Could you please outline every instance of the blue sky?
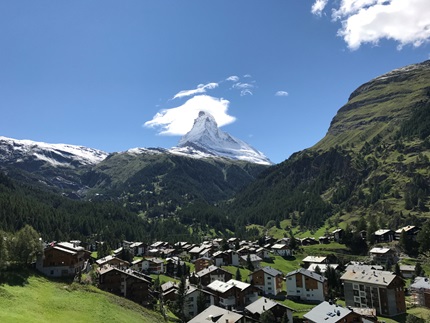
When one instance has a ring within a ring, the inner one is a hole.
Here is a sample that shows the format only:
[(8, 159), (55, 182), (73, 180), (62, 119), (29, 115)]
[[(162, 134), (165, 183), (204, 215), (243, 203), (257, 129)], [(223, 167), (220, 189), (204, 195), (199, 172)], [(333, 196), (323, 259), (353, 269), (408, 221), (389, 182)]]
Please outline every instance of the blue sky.
[(277, 163), (287, 159), (292, 153), (312, 146), (324, 136), (337, 110), (347, 102), (349, 94), (363, 83), (390, 70), (430, 59), (430, 2), (426, 0), (266, 0), (149, 0), (119, 1), (99, 0), (13, 1), (0, 1), (0, 135), (20, 139), (81, 145), (112, 152), (137, 147), (171, 147), (176, 145), (182, 133), (191, 125), (199, 107), (215, 113), (222, 130), (249, 143)]

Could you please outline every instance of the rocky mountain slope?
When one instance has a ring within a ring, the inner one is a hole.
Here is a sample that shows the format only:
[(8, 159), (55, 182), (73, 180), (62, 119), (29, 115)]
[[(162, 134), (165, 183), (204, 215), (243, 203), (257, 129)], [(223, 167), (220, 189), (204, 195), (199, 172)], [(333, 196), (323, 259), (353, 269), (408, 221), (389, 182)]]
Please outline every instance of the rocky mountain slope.
[(240, 189), (254, 180), (259, 173), (271, 164), (268, 158), (245, 143), (219, 130), (214, 118), (209, 114), (202, 112), (195, 122), (192, 130), (182, 138), (178, 146), (170, 149), (152, 148), (136, 148), (123, 152), (109, 154), (95, 149), (63, 144), (49, 144), (38, 142), (0, 137), (0, 169), (12, 178), (52, 190), (76, 198), (118, 201), (139, 213), (155, 216), (175, 213), (178, 207), (186, 205), (191, 201), (200, 200), (209, 203), (215, 203), (230, 198)]
[(404, 223), (418, 223), (429, 216), (430, 174), (430, 60), (422, 63), (401, 68), (376, 78), (361, 86), (352, 93), (347, 103), (341, 108), (333, 119), (326, 136), (312, 148), (294, 154), (286, 161), (267, 170), (254, 182), (242, 192), (238, 194), (235, 200), (230, 206), (229, 212), (237, 215), (237, 225), (256, 223), (264, 225), (270, 220), (291, 219), (292, 223), (307, 228), (317, 228), (329, 219), (333, 224), (342, 221), (352, 223), (362, 218), (378, 222), (378, 226), (395, 228)]
[(4, 137), (0, 137), (0, 170), (6, 171), (13, 177), (20, 179), (27, 182), (39, 183), (50, 188), (68, 191), (79, 191), (83, 186), (79, 173), (85, 169), (89, 169), (106, 158), (108, 154), (100, 150), (79, 146), (64, 144), (50, 144), (42, 142), (37, 142), (29, 140), (20, 140)]
[(272, 163), (265, 155), (241, 140), (234, 137), (220, 130), (213, 116), (207, 112), (200, 111), (198, 116), (195, 120), (193, 127), (188, 133), (181, 138), (178, 145), (179, 149), (172, 149), (172, 153), (179, 153), (193, 151), (198, 151), (208, 156), (216, 156), (223, 157), (234, 160), (241, 160), (253, 163), (267, 165), (271, 165)]

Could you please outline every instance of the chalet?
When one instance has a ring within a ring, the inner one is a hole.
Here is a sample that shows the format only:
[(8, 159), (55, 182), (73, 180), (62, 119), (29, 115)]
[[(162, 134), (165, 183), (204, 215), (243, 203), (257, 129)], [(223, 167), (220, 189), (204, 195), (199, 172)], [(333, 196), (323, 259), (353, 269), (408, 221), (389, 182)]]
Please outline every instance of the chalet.
[(311, 237), (308, 237), (304, 238), (300, 240), (300, 244), (304, 246), (311, 245), (319, 244), (319, 243), (315, 238)]
[(236, 243), (237, 245), (240, 241), (240, 239), (235, 237), (234, 237), (227, 239), (227, 243), (229, 247), (229, 249), (231, 249), (235, 250), (236, 248)]
[(112, 255), (108, 255), (108, 256), (96, 260), (96, 263), (99, 267), (106, 266), (116, 267), (121, 269), (125, 269), (129, 268), (130, 264), (130, 263), (126, 261), (116, 257)]
[(239, 323), (243, 323), (247, 322), (242, 314), (230, 311), (224, 308), (212, 305), (186, 323), (191, 323), (214, 322), (218, 322)]
[(288, 244), (277, 244), (279, 243), (272, 245), (271, 249), (275, 256), (276, 255), (281, 256), (283, 257), (292, 255), (292, 251)]
[(327, 323), (337, 323), (362, 322), (361, 315), (355, 312), (349, 307), (346, 308), (331, 302), (324, 301), (312, 309), (303, 316), (306, 323), (318, 323), (322, 322)]
[(138, 271), (155, 274), (159, 274), (164, 273), (164, 261), (163, 259), (155, 258), (147, 257), (149, 258), (138, 259), (132, 262), (132, 266), (131, 266), (133, 270)]
[(233, 250), (229, 249), (230, 250), (224, 251), (224, 253), (226, 256), (226, 260), (225, 265), (239, 266), (240, 262), (240, 258), (237, 252)]
[(229, 310), (235, 309), (238, 310), (242, 309), (253, 302), (258, 299), (258, 289), (250, 284), (232, 279), (226, 282), (219, 281), (215, 281), (208, 285), (207, 288), (208, 291), (215, 295), (215, 304), (216, 304)]
[(323, 256), (306, 256), (302, 261), (305, 265), (316, 264), (324, 264), (328, 263), (328, 261), (327, 257)]
[(372, 248), (369, 252), (369, 254), (373, 262), (380, 265), (392, 264), (396, 263), (398, 259), (396, 253), (393, 249), (382, 247), (374, 247), (376, 248)]
[(197, 259), (194, 261), (194, 267), (196, 272), (198, 272), (208, 267), (213, 264), (213, 262), (212, 258), (206, 257), (202, 257)]
[(312, 265), (311, 263), (307, 269), (313, 272), (316, 272), (316, 268), (318, 267), (321, 273), (324, 273), (329, 267), (335, 270), (338, 270), (339, 266), (338, 264), (324, 264), (326, 263), (320, 264), (312, 263)]
[(63, 242), (59, 243), (53, 243), (46, 247), (41, 255), (36, 259), (36, 269), (43, 273), (44, 275), (54, 277), (73, 277), (78, 273), (86, 270), (89, 266), (90, 252), (79, 246), (72, 243)]
[(420, 229), (419, 227), (411, 225), (409, 225), (395, 231), (395, 240), (400, 240), (400, 237), (402, 233), (402, 231), (405, 231), (405, 234), (413, 240), (416, 240), (416, 237)]
[(192, 262), (199, 258), (204, 257), (210, 257), (211, 253), (211, 248), (206, 245), (201, 245), (203, 246), (197, 246), (189, 250), (190, 259)]
[(210, 307), (208, 306), (214, 305), (215, 299), (214, 295), (207, 291), (202, 289), (199, 289), (193, 286), (189, 285), (186, 288), (185, 298), (184, 305), (184, 312), (187, 317), (191, 318), (198, 314), (198, 301), (199, 297), (204, 297), (205, 301), (205, 308)]
[(243, 266), (247, 266), (248, 264), (248, 259), (249, 259), (254, 269), (260, 268), (260, 266), (262, 259), (258, 256), (254, 254), (248, 254), (248, 255), (240, 257), (240, 264)]
[(172, 258), (167, 258), (165, 264), (165, 271), (166, 275), (172, 276), (176, 276), (178, 271), (178, 268), (181, 267), (181, 269), (183, 268), (184, 264), (185, 263), (178, 258), (180, 257), (170, 257)]
[(278, 239), (275, 244), (291, 245), (290, 244), (290, 238), (284, 237), (285, 238)]
[(395, 232), (393, 230), (387, 229), (380, 229), (374, 232), (375, 243), (382, 243), (389, 242), (393, 241), (395, 236)]
[(162, 241), (159, 241), (155, 242), (149, 246), (149, 249), (162, 249), (167, 248), (169, 247), (169, 243), (167, 242)]
[(412, 301), (415, 305), (430, 308), (430, 280), (426, 277), (416, 277), (412, 284), (410, 285), (409, 292), (410, 292)]
[(412, 278), (415, 274), (415, 269), (416, 269), (415, 265), (400, 265), (399, 268), (402, 276), (407, 279), (408, 278)]
[(134, 242), (130, 245), (130, 249), (132, 250), (134, 256), (144, 256), (147, 246), (145, 243), (141, 242)]
[(286, 280), (287, 298), (295, 299), (312, 302), (321, 302), (325, 300), (325, 296), (327, 293), (327, 282), (325, 277), (321, 275), (315, 273), (303, 268), (301, 268), (286, 274)]
[[(198, 312), (198, 301), (199, 297), (204, 297), (205, 301), (205, 307), (210, 307), (208, 306), (214, 305), (215, 296), (205, 290), (197, 288), (191, 285), (187, 284), (185, 291), (184, 304), (184, 313), (186, 317), (191, 318), (195, 316)], [(177, 292), (179, 288), (179, 283), (168, 282), (161, 285), (161, 289), (163, 294), (163, 300), (174, 302), (177, 298)]]
[(263, 259), (267, 259), (270, 258), (269, 250), (265, 249), (267, 248), (261, 247), (259, 248), (257, 248), (255, 252), (256, 255)]
[(406, 311), (404, 284), (404, 280), (400, 277), (391, 272), (374, 270), (375, 271), (357, 271), (346, 271), (341, 277), (344, 287), (345, 302), (347, 306), (375, 308), (378, 315), (387, 316), (393, 316), (405, 313)]
[(262, 297), (257, 300), (250, 304), (251, 305), (246, 306), (244, 312), (246, 316), (250, 317), (258, 322), (260, 321), (260, 316), (265, 312), (270, 310), (273, 314), (277, 321), (281, 321), (285, 314), (287, 314), (288, 322), (293, 322), (293, 312), (294, 310), (284, 305), (267, 298)]
[(319, 243), (322, 244), (329, 244), (330, 242), (330, 238), (327, 236), (323, 236), (319, 237)]
[(344, 230), (340, 228), (339, 228), (332, 231), (333, 239), (333, 240), (337, 242), (341, 242), (343, 238), (344, 234)]
[(283, 274), (279, 271), (273, 268), (268, 266), (257, 270), (250, 274), (253, 285), (261, 289), (263, 293), (269, 295), (269, 294), (273, 295), (277, 295), (278, 293), (282, 292)]
[(178, 288), (178, 283), (170, 281), (168, 281), (160, 286), (162, 295), (163, 295), (163, 300), (165, 301), (169, 301), (173, 302), (176, 299), (177, 295), (176, 293), (179, 287)]
[(190, 277), (190, 283), (197, 285), (200, 283), (202, 286), (206, 286), (213, 282), (217, 280), (223, 282), (230, 281), (233, 277), (233, 275), (229, 272), (221, 268), (212, 265), (200, 271), (193, 273)]
[(149, 305), (152, 282), (148, 280), (148, 276), (139, 275), (139, 273), (129, 270), (122, 270), (114, 267), (107, 266), (98, 269), (99, 277), (99, 288), (114, 294), (124, 297), (142, 305)]

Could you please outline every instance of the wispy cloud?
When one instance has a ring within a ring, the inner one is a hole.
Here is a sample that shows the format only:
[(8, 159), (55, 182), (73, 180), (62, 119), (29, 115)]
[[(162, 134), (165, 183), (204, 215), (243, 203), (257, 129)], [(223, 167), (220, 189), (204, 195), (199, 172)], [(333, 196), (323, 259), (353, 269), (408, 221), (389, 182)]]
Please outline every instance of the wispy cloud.
[(240, 95), (242, 96), (249, 95), (253, 95), (252, 89), (255, 87), (253, 84), (249, 83), (244, 83), (238, 82), (233, 85), (233, 88), (236, 89), (240, 90)]
[(285, 91), (277, 91), (275, 94), (275, 96), (279, 96), (284, 97), (289, 95), (289, 93)]
[[(355, 50), (365, 43), (377, 44), (382, 39), (390, 39), (396, 41), (399, 49), (406, 45), (410, 45), (418, 47), (430, 41), (430, 4), (429, 0), (343, 0), (332, 0), (332, 17), (334, 22), (340, 22), (341, 26), (337, 34), (344, 39), (350, 49)], [(320, 15), (327, 6), (329, 1), (321, 0), (316, 0), (311, 9), (313, 14)]]
[(173, 99), (174, 99), (191, 96), (198, 94), (206, 93), (206, 90), (213, 89), (217, 87), (218, 87), (218, 83), (210, 83), (206, 84), (199, 84), (196, 89), (187, 90), (183, 90), (174, 95)]
[(229, 77), (225, 80), (228, 81), (237, 82), (239, 81), (239, 77), (234, 75)]
[(311, 12), (316, 15), (321, 16), (323, 11), (326, 6), (328, 2), (328, 0), (316, 0), (314, 4), (312, 5)]
[(236, 118), (228, 114), (229, 101), (221, 98), (217, 98), (206, 95), (197, 95), (187, 100), (183, 105), (169, 109), (162, 110), (154, 116), (152, 120), (145, 122), (143, 126), (150, 128), (154, 128), (158, 130), (160, 135), (184, 135), (192, 128), (194, 120), (197, 118), (199, 111), (206, 111), (213, 115), (219, 127), (235, 122)]
[(190, 131), (197, 116), (200, 111), (204, 111), (210, 113), (215, 119), (219, 127), (232, 123), (237, 119), (233, 116), (229, 115), (228, 111), (230, 103), (229, 100), (208, 95), (207, 91), (220, 87), (220, 90), (234, 90), (239, 92), (241, 96), (252, 95), (255, 87), (255, 81), (249, 78), (246, 80), (249, 82), (239, 82), (240, 76), (232, 75), (217, 83), (200, 84), (194, 89), (180, 91), (174, 95), (172, 100), (167, 101), (171, 103), (173, 99), (183, 98), (187, 97), (187, 101), (181, 105), (170, 108), (160, 110), (151, 120), (145, 122), (143, 126), (149, 128), (153, 128), (161, 135), (183, 135)]

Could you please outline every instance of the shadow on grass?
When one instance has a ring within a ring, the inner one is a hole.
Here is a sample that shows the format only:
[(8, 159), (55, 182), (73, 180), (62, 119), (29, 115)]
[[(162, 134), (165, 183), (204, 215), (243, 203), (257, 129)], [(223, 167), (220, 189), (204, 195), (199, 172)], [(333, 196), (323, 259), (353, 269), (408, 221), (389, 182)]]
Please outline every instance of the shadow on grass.
[(33, 273), (29, 270), (20, 268), (21, 269), (9, 269), (4, 271), (0, 271), (0, 285), (5, 284), (12, 286), (24, 286), (28, 284), (28, 280), (29, 276)]
[(284, 256), (283, 259), (288, 261), (292, 261), (296, 260), (296, 257), (294, 256)]

